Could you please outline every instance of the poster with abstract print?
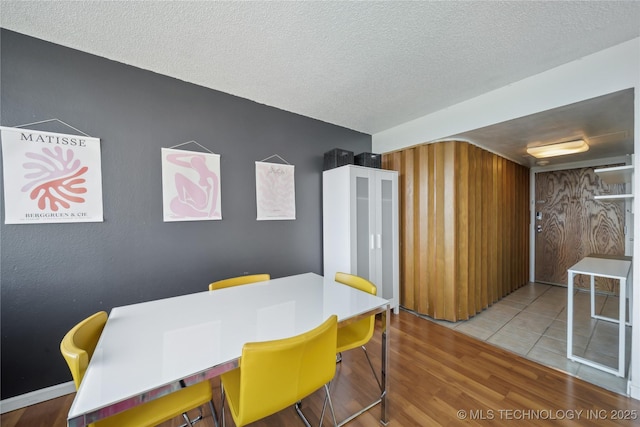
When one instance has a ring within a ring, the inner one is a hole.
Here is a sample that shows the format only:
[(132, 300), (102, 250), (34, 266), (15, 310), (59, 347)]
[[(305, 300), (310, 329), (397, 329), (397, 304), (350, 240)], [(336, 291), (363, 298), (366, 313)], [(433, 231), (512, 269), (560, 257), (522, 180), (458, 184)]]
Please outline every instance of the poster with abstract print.
[(256, 186), (257, 208), (257, 220), (296, 220), (295, 194), (294, 167), (295, 166), (262, 162), (256, 162)]
[(162, 176), (163, 198), (163, 213), (165, 222), (188, 221), (221, 220), (220, 169), (220, 156), (216, 154), (162, 148)]
[(12, 224), (94, 222), (103, 222), (103, 214), (100, 139), (86, 136), (72, 135), (17, 128), (0, 127), (0, 138), (2, 143), (5, 213), (5, 224)]

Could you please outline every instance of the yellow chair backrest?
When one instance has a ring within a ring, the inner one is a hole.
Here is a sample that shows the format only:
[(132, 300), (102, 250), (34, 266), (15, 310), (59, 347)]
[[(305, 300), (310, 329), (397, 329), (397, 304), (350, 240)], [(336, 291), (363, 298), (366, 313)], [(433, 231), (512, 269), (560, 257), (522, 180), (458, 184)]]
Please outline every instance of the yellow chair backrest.
[(336, 349), (337, 317), (333, 315), (319, 326), (305, 333), (289, 338), (272, 341), (248, 343), (244, 345), (239, 369), (223, 374), (222, 379), (228, 399), (230, 410), (237, 426), (245, 425), (275, 413), (294, 404), (329, 382), (335, 374), (336, 366)]
[[(338, 334), (337, 353), (365, 345), (372, 337), (375, 329), (375, 316), (371, 316), (347, 325), (338, 329)], [(361, 277), (347, 273), (337, 272), (335, 275), (335, 281), (342, 283), (362, 291), (375, 295), (377, 294), (377, 289), (375, 285), (369, 281)]]
[(72, 374), (76, 390), (78, 389), (94, 351), (108, 317), (107, 312), (101, 311), (85, 319), (72, 328), (64, 337), (60, 345), (61, 352), (67, 363)]
[[(157, 425), (176, 417), (185, 412), (211, 401), (212, 395), (211, 387), (209, 381), (204, 381), (179, 390), (170, 394), (134, 407), (126, 411), (115, 414), (90, 425), (88, 427), (136, 427)], [(108, 317), (107, 312), (101, 311), (87, 318), (76, 325), (65, 335), (60, 345), (61, 352), (67, 363), (72, 374), (76, 389), (78, 389), (91, 359)], [(211, 407), (213, 413), (215, 408)]]
[(246, 275), (222, 280), (214, 282), (209, 285), (209, 291), (230, 287), (240, 285), (253, 283), (270, 280), (270, 274), (255, 274), (253, 275)]

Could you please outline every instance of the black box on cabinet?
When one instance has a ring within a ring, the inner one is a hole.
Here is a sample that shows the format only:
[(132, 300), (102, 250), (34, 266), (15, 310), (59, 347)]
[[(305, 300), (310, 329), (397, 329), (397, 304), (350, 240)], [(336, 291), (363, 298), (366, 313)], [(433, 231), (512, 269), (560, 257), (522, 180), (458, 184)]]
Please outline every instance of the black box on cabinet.
[(354, 163), (354, 152), (338, 148), (334, 149), (324, 153), (324, 166), (323, 170), (327, 170), (332, 169), (337, 167)]
[(357, 165), (381, 169), (381, 154), (370, 153), (366, 153), (361, 153), (355, 156), (355, 164)]

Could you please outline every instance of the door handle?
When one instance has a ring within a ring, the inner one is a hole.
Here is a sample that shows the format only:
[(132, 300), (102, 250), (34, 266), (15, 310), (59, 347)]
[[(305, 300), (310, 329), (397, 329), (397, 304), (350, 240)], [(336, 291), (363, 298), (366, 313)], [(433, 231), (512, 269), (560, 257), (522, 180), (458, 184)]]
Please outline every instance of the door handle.
[(537, 233), (541, 233), (542, 231), (542, 227), (541, 225), (537, 225), (536, 229)]

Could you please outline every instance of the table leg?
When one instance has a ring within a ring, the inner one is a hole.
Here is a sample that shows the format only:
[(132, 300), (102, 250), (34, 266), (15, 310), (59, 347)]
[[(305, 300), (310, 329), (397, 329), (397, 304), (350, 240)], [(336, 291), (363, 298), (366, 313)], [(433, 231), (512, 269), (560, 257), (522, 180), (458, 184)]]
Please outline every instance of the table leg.
[(567, 357), (572, 360), (573, 356), (572, 341), (573, 331), (573, 309), (574, 311), (573, 302), (574, 297), (573, 286), (574, 275), (573, 271), (569, 270), (568, 273), (568, 284), (567, 307)]
[(67, 427), (85, 427), (87, 424), (85, 419), (84, 416), (83, 416), (72, 419), (68, 419), (67, 422)]
[(620, 279), (619, 284), (620, 293), (619, 300), (619, 342), (618, 365), (618, 376), (624, 377), (625, 373), (625, 361), (626, 357), (625, 350), (626, 332), (625, 334), (626, 322), (626, 279)]
[(590, 300), (591, 318), (595, 318), (595, 277), (594, 275), (590, 275)]
[(627, 326), (632, 326), (633, 302), (633, 279), (630, 272), (630, 274), (627, 278), (627, 293), (629, 301), (628, 311), (629, 315), (629, 320), (628, 318)]
[(381, 416), (380, 420), (383, 425), (388, 425), (387, 402), (387, 378), (386, 380), (388, 369), (388, 337), (390, 322), (390, 305), (387, 305), (386, 310), (382, 314), (382, 329), (383, 327), (381, 338), (381, 383), (382, 387), (381, 402)]

